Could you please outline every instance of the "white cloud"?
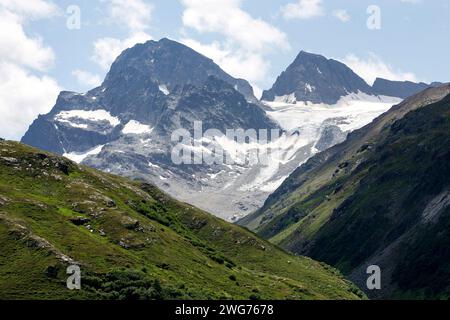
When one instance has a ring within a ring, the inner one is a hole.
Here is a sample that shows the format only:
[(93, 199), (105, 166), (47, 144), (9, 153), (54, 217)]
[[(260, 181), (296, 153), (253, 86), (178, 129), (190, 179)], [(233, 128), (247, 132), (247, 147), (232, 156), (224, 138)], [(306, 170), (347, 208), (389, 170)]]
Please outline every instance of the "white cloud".
[(94, 53), (91, 59), (99, 65), (103, 70), (108, 70), (111, 65), (114, 61), (120, 54), (124, 50), (133, 46), (138, 43), (143, 43), (147, 41), (152, 39), (152, 37), (144, 32), (134, 34), (127, 38), (123, 40), (109, 37), (97, 39), (94, 43)]
[(237, 78), (242, 78), (250, 81), (251, 82), (257, 82), (265, 77), (270, 67), (270, 63), (260, 55), (251, 51), (239, 50), (232, 50), (232, 48), (228, 48), (224, 45), (217, 41), (210, 44), (203, 44), (193, 39), (182, 39), (179, 41), (200, 53), (212, 59), (226, 72)]
[(192, 28), (200, 32), (213, 32), (223, 34), (228, 40), (237, 44), (241, 47), (252, 51), (267, 49), (267, 47), (275, 45), (281, 48), (285, 48), (289, 47), (286, 36), (283, 32), (261, 19), (256, 19), (240, 8), (241, 0), (218, 0), (214, 1), (208, 0), (181, 0), (185, 8), (182, 18), (184, 26)]
[(108, 23), (117, 25), (125, 28), (129, 34), (127, 38), (123, 39), (108, 37), (97, 39), (94, 43), (94, 52), (91, 59), (99, 65), (103, 70), (108, 70), (115, 59), (119, 56), (122, 51), (139, 43), (143, 43), (153, 38), (146, 31), (150, 26), (153, 9), (152, 5), (142, 0), (102, 0), (107, 6), (107, 18), (104, 20)]
[(47, 18), (54, 15), (61, 14), (59, 8), (51, 2), (43, 0), (26, 0), (28, 1), (20, 0), (0, 0), (0, 8), (16, 14), (20, 17), (24, 19), (36, 19)]
[(31, 73), (35, 71), (45, 72), (54, 64), (55, 56), (51, 47), (44, 45), (43, 39), (37, 35), (29, 36), (24, 29), (28, 21), (49, 18), (59, 14), (59, 10), (52, 2), (41, 0), (18, 1), (14, 0), (0, 0), (0, 111), (2, 115), (0, 119), (0, 136), (5, 138), (18, 140), (38, 114), (48, 112), (54, 104), (60, 89), (56, 81), (49, 76), (38, 76)]
[(400, 0), (401, 2), (406, 3), (415, 4), (421, 2), (421, 0)]
[(350, 21), (351, 18), (347, 11), (343, 9), (339, 9), (334, 11), (333, 12), (333, 16), (340, 20), (341, 21), (345, 23), (346, 22)]
[(103, 2), (108, 4), (108, 16), (106, 20), (109, 23), (116, 24), (124, 27), (128, 29), (132, 32), (140, 32), (147, 29), (150, 23), (153, 10), (153, 6), (152, 5), (141, 0), (100, 0)]
[(20, 1), (14, 0), (0, 0), (0, 57), (1, 61), (6, 61), (41, 71), (47, 70), (53, 63), (55, 58), (53, 50), (49, 47), (44, 45), (42, 39), (38, 36), (31, 37), (27, 35), (24, 29), (24, 25), (30, 20), (49, 18), (59, 14), (59, 9), (52, 3), (47, 1), (39, 0)]
[(315, 17), (321, 16), (324, 14), (324, 10), (322, 6), (322, 0), (299, 0), (295, 3), (289, 3), (281, 8), (281, 13), (285, 19), (309, 19)]
[(419, 82), (415, 74), (410, 72), (404, 72), (400, 70), (396, 69), (390, 65), (382, 61), (377, 55), (373, 53), (369, 53), (366, 59), (361, 58), (353, 54), (347, 55), (343, 61), (346, 64), (354, 71), (364, 79), (368, 84), (372, 85), (377, 77), (384, 78), (389, 80), (406, 81), (410, 81)]
[[(54, 61), (54, 54), (52, 49), (44, 45), (42, 40), (39, 36), (31, 37), (25, 33), (23, 26), (25, 22), (30, 16), (35, 17), (44, 17), (43, 9), (39, 7), (35, 11), (25, 5), (19, 6), (19, 2), (14, 6), (7, 1), (0, 3), (0, 58), (4, 61), (9, 61), (41, 71), (48, 69)], [(49, 16), (53, 16), (53, 11), (48, 11)]]
[(205, 0), (181, 0), (185, 8), (182, 18), (184, 27), (192, 29), (200, 33), (215, 33), (223, 36), (223, 41), (215, 41), (207, 44), (198, 42), (186, 35), (181, 41), (201, 53), (211, 58), (227, 72), (235, 77), (244, 78), (253, 83), (265, 80), (270, 64), (269, 60), (266, 55), (276, 50), (285, 50), (290, 47), (285, 33), (260, 18), (254, 18), (241, 8), (242, 0), (219, 0), (215, 1)]
[(93, 88), (91, 87), (96, 87), (100, 85), (102, 81), (99, 75), (93, 74), (87, 71), (79, 69), (77, 69), (72, 72), (72, 75), (76, 78), (79, 83), (86, 87)]
[(56, 81), (47, 76), (39, 77), (32, 75), (24, 69), (14, 64), (10, 63), (0, 62), (0, 108), (2, 116), (0, 118), (0, 136), (9, 139), (19, 140), (38, 114), (47, 113), (55, 103), (57, 95), (61, 90)]

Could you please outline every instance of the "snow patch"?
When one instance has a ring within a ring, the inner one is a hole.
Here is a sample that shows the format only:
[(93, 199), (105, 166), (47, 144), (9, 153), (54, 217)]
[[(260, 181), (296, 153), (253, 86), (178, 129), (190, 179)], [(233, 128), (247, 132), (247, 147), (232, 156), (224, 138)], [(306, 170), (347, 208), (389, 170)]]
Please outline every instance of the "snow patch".
[(149, 167), (158, 168), (159, 168), (161, 167), (157, 165), (152, 163), (152, 162), (149, 161), (148, 164)]
[(305, 91), (311, 93), (315, 90), (315, 87), (311, 85), (308, 83), (306, 83), (305, 86)]
[(123, 135), (124, 134), (149, 134), (154, 130), (150, 126), (142, 124), (139, 122), (135, 120), (130, 120), (125, 126), (122, 130)]
[(389, 110), (392, 106), (401, 102), (402, 100), (398, 98), (379, 96), (372, 96), (360, 92), (347, 95), (343, 97), (334, 105), (320, 104), (315, 104), (308, 102), (296, 101), (296, 103), (289, 103), (281, 101), (268, 102), (264, 102), (271, 110), (267, 111), (268, 115), (280, 124), (283, 129), (288, 130), (299, 128), (304, 136), (310, 141), (317, 140), (317, 129), (327, 120), (333, 120), (338, 127), (344, 132), (356, 130), (366, 125), (379, 115)]
[(55, 121), (62, 123), (66, 123), (73, 127), (84, 129), (88, 128), (88, 124), (81, 124), (75, 121), (80, 119), (82, 120), (95, 122), (102, 121), (109, 121), (110, 125), (114, 127), (120, 124), (120, 120), (116, 117), (112, 116), (108, 111), (104, 110), (95, 110), (91, 111), (83, 110), (70, 110), (68, 111), (63, 111), (59, 113), (54, 117)]
[(226, 171), (222, 170), (216, 173), (209, 173), (207, 174), (211, 180), (213, 180), (219, 175), (224, 172)]
[(105, 145), (100, 145), (81, 153), (78, 152), (64, 153), (63, 156), (77, 163), (81, 163), (84, 159), (88, 157), (88, 156), (95, 155), (99, 154), (104, 146)]
[(170, 92), (167, 87), (166, 85), (159, 85), (159, 89), (163, 94), (168, 95), (170, 94)]
[(281, 103), (286, 104), (284, 103), (291, 104), (295, 104), (297, 100), (295, 93), (292, 93), (288, 95), (279, 96), (275, 96), (274, 102), (279, 103)]

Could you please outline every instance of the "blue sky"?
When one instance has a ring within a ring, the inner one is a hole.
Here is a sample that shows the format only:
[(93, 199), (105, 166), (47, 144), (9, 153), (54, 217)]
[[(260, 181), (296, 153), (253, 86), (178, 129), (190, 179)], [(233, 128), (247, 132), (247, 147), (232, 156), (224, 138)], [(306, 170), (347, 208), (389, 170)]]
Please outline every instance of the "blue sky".
[[(0, 110), (3, 115), (0, 119), (0, 136), (12, 139), (19, 139), (33, 119), (39, 114), (49, 112), (60, 90), (83, 92), (89, 90), (102, 81), (113, 59), (121, 50), (138, 42), (166, 37), (185, 43), (213, 59), (231, 75), (248, 79), (258, 92), (271, 86), (276, 78), (292, 61), (301, 49), (344, 61), (370, 83), (377, 76), (396, 80), (433, 81), (448, 81), (450, 73), (449, 55), (450, 45), (447, 40), (450, 29), (450, 2), (446, 0), (256, 0), (59, 0), (0, 0)], [(368, 28), (368, 19), (380, 27)], [(373, 13), (379, 9), (380, 19)]]

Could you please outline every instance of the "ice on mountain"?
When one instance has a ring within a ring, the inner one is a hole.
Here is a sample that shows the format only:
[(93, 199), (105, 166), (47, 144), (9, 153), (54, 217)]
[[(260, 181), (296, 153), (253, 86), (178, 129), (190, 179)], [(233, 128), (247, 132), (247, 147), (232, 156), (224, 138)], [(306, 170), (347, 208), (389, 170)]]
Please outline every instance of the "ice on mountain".
[(281, 96), (275, 96), (274, 102), (280, 103), (295, 104), (297, 99), (296, 98), (295, 93), (290, 93), (292, 94)]
[(150, 134), (153, 130), (154, 129), (149, 126), (141, 123), (135, 120), (130, 120), (125, 126), (122, 130), (123, 135), (124, 134)]
[(158, 168), (159, 168), (161, 167), (157, 165), (152, 163), (152, 162), (149, 161), (148, 164), (149, 167)]
[(114, 127), (120, 124), (120, 120), (116, 117), (112, 116), (108, 111), (104, 110), (95, 110), (91, 111), (85, 110), (69, 110), (67, 111), (62, 111), (57, 114), (54, 118), (56, 122), (66, 123), (73, 127), (84, 129), (88, 129), (88, 125), (86, 124), (79, 123), (79, 120), (89, 121), (92, 122), (107, 121), (110, 125)]
[(105, 145), (100, 145), (83, 152), (78, 152), (64, 153), (63, 156), (77, 163), (81, 163), (84, 159), (88, 157), (88, 156), (95, 155), (99, 154), (102, 150), (104, 146)]
[(315, 104), (297, 101), (295, 104), (291, 103), (283, 103), (282, 101), (268, 102), (263, 102), (271, 109), (266, 113), (281, 125), (283, 129), (290, 130), (300, 127), (305, 131), (309, 131), (309, 135), (305, 135), (312, 140), (317, 136), (317, 129), (325, 120), (335, 118), (344, 118), (348, 120), (346, 124), (342, 124), (338, 125), (342, 131), (352, 131), (361, 127), (371, 122), (374, 118), (390, 109), (395, 104), (401, 102), (401, 99), (389, 97), (380, 97), (367, 95), (363, 93), (349, 95), (341, 98), (335, 105), (319, 104)]
[(159, 85), (159, 90), (165, 95), (169, 95), (170, 93), (170, 92), (167, 87), (166, 85)]
[(311, 91), (312, 93), (315, 89), (316, 88), (308, 83), (305, 84), (305, 89), (306, 91), (311, 93)]

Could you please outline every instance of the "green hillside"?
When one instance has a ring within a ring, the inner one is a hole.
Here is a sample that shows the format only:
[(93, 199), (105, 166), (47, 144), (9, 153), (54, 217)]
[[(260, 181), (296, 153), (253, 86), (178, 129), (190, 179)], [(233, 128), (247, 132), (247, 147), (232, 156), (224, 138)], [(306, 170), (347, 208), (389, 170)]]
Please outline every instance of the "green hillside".
[[(344, 279), (336, 270), (307, 258), (291, 256), (240, 227), (225, 222), (193, 207), (176, 201), (150, 185), (106, 174), (74, 163), (66, 159), (14, 142), (0, 140), (0, 299), (237, 299), (359, 299), (363, 294), (352, 284)], [(66, 288), (66, 267), (72, 264), (80, 264), (82, 272), (82, 291), (71, 291)]]
[(294, 253), (307, 255), (317, 260), (326, 262), (338, 268), (363, 288), (365, 284), (367, 266), (374, 264), (379, 265), (383, 272), (383, 290), (369, 293), (374, 297), (391, 298), (450, 298), (450, 106), (449, 85), (428, 90), (404, 102), (376, 120), (371, 124), (350, 136), (347, 141), (311, 159), (307, 164), (296, 171), (267, 202), (264, 208), (241, 222), (273, 242)]

